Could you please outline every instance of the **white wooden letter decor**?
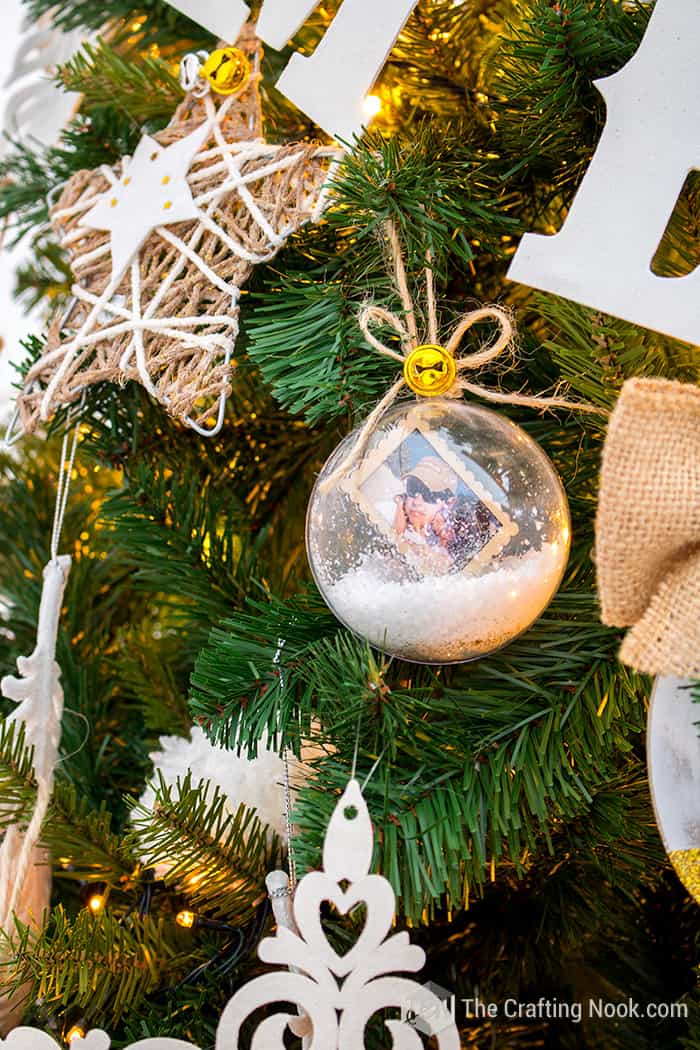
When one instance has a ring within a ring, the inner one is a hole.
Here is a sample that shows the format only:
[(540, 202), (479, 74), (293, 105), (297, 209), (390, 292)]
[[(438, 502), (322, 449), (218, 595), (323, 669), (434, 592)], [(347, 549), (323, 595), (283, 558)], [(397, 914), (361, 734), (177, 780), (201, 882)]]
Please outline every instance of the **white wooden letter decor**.
[[(330, 135), (348, 141), (362, 130), (363, 121), (363, 103), (417, 1), (416, 0), (344, 0), (341, 7), (323, 39), (310, 58), (295, 54), (277, 84), (279, 90)], [(235, 41), (250, 13), (243, 0), (168, 0), (174, 7), (219, 37), (229, 42)], [(279, 51), (318, 6), (318, 0), (265, 0), (257, 27), (258, 36)]]
[[(426, 961), (423, 949), (410, 943), (407, 932), (391, 933), (395, 911), (395, 896), (389, 881), (370, 872), (374, 842), (369, 814), (358, 783), (352, 779), (338, 803), (326, 833), (322, 871), (312, 871), (300, 881), (293, 899), (293, 922), (279, 923), (275, 936), (261, 941), (259, 959), (281, 968), (257, 978), (240, 988), (223, 1011), (216, 1037), (215, 1050), (244, 1050), (239, 1041), (243, 1024), (260, 1008), (276, 1004), (298, 1004), (301, 1014), (275, 1013), (264, 1017), (245, 1046), (251, 1050), (285, 1050), (286, 1029), (297, 1030), (302, 1019), (311, 1033), (304, 1041), (309, 1050), (361, 1050), (365, 1045), (364, 1032), (372, 1016), (386, 1009), (400, 1009), (402, 1018), (385, 1021), (394, 1050), (424, 1050), (423, 1034), (439, 1050), (460, 1050), (460, 1038), (454, 1019), (430, 988), (394, 973), (417, 973)], [(329, 903), (344, 917), (359, 905), (366, 906), (366, 922), (355, 944), (343, 955), (339, 955), (327, 939), (321, 920), (322, 905)], [(2, 1050), (57, 1050), (54, 1040), (35, 1029), (20, 1028), (0, 1043)], [(125, 1050), (197, 1050), (191, 1044), (165, 1037), (154, 1037), (133, 1044)], [(97, 1031), (72, 1041), (70, 1050), (109, 1050), (109, 1037)]]
[(243, 0), (168, 0), (172, 6), (214, 35), (228, 43), (232, 43), (237, 40), (242, 26), (251, 14)]
[(700, 268), (684, 277), (662, 277), (654, 274), (650, 266), (689, 173), (700, 168), (700, 4), (695, 0), (658, 0), (641, 46), (625, 68), (613, 76), (596, 82), (607, 103), (607, 121), (603, 136), (561, 231), (554, 236), (525, 235), (507, 275), (513, 280), (555, 293), (695, 345), (700, 343)]

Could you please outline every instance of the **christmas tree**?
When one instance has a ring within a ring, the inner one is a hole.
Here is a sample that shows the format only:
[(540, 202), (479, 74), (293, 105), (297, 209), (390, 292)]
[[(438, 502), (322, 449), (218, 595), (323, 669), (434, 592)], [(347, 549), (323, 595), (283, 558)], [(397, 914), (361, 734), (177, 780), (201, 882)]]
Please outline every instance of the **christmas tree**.
[[(505, 280), (521, 234), (559, 230), (600, 138), (606, 108), (593, 82), (623, 68), (642, 41), (652, 5), (601, 0), (419, 0), (368, 100), (367, 130), (336, 170), (322, 220), (299, 223), (276, 256), (253, 266), (243, 286), (231, 388), (221, 432), (206, 438), (173, 416), (139, 381), (87, 384), (61, 548), (74, 559), (63, 602), (56, 655), (65, 699), (56, 781), (41, 835), (54, 877), (50, 912), (38, 926), (19, 921), (3, 948), (3, 993), (21, 997), (26, 1021), (65, 1042), (81, 1031), (103, 1027), (118, 1048), (151, 1036), (170, 1036), (211, 1048), (220, 1014), (236, 989), (264, 970), (255, 948), (274, 923), (264, 890), (267, 873), (292, 861), (298, 876), (320, 866), (324, 831), (354, 769), (376, 831), (373, 869), (389, 878), (398, 898), (397, 924), (428, 952), (423, 978), (454, 994), (462, 1046), (524, 1048), (700, 1048), (700, 1001), (697, 995), (699, 914), (667, 862), (654, 820), (646, 772), (645, 731), (651, 681), (618, 662), (621, 632), (601, 625), (592, 552), (605, 414), (504, 404), (497, 411), (518, 424), (549, 454), (566, 489), (572, 516), (572, 553), (561, 588), (545, 613), (510, 645), (473, 662), (431, 667), (385, 656), (336, 620), (312, 582), (305, 550), (305, 515), (316, 476), (341, 440), (366, 417), (397, 379), (397, 362), (376, 352), (357, 322), (367, 301), (402, 315), (402, 303), (388, 264), (387, 229), (396, 231), (421, 323), (426, 260), (434, 275), (441, 331), (477, 304), (499, 302), (514, 311), (519, 335), (518, 353), (479, 372), (478, 383), (511, 395), (565, 388), (569, 398), (611, 410), (626, 378), (651, 375), (698, 382), (698, 350), (556, 296)], [(46, 309), (47, 340), (60, 332), (74, 282), (68, 251), (49, 215), (71, 177), (115, 164), (168, 125), (185, 95), (177, 74), (183, 55), (216, 49), (217, 39), (162, 0), (25, 0), (28, 16), (92, 37), (55, 75), (64, 89), (80, 93), (80, 109), (53, 148), (16, 140), (0, 165), (0, 215), (33, 250), (17, 281), (18, 296)], [(72, 433), (76, 404), (64, 407), (0, 459), (0, 671), (6, 675), (33, 648), (65, 432)], [(283, 52), (264, 50), (260, 92), (266, 142), (334, 145), (274, 86), (293, 51), (311, 55), (341, 5), (321, 3)], [(30, 749), (18, 728), (6, 722), (0, 736), (1, 828), (29, 822), (38, 796)], [(689, 178), (653, 265), (667, 277), (690, 273), (698, 261), (699, 182)], [(574, 1016), (572, 1003), (680, 1003), (671, 1016)], [(361, 913), (348, 924), (328, 913), (328, 935), (342, 946), (362, 928)], [(287, 765), (294, 785), (291, 842), (277, 788)], [(17, 386), (46, 350), (46, 340), (33, 338)], [(389, 1046), (380, 1023), (366, 1032), (367, 1047)], [(470, 352), (494, 334), (487, 324), (469, 333)]]

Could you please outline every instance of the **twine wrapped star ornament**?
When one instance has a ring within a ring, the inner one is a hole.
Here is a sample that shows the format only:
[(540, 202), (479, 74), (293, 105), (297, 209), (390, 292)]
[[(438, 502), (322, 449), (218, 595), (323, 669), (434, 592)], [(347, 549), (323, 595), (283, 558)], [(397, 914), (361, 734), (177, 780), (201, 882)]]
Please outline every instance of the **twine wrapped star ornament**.
[[(240, 291), (256, 265), (270, 261), (294, 232), (322, 215), (330, 164), (341, 156), (337, 150), (306, 144), (271, 145), (261, 138), (261, 108), (255, 72), (233, 93), (216, 93), (202, 78), (178, 108), (170, 125), (156, 136), (143, 136), (132, 158), (125, 157), (114, 169), (105, 166), (73, 175), (51, 213), (52, 222), (71, 258), (74, 300), (66, 315), (52, 326), (44, 353), (29, 372), (17, 406), (25, 431), (31, 431), (61, 408), (77, 400), (86, 388), (104, 381), (136, 380), (176, 418), (204, 435), (216, 434), (222, 425), (237, 334)], [(259, 63), (260, 47), (249, 26), (236, 45), (253, 67)]]

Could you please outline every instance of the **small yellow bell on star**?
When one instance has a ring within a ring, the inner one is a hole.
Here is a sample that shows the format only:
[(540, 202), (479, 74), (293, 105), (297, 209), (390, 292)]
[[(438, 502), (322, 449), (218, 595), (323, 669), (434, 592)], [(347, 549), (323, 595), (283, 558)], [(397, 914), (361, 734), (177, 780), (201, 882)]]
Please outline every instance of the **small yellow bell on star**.
[(211, 86), (213, 91), (222, 95), (230, 95), (235, 94), (243, 89), (249, 81), (251, 73), (250, 64), (246, 55), (239, 49), (231, 47), (214, 50), (209, 56), (200, 70), (200, 74)]
[(456, 377), (456, 364), (453, 355), (440, 345), (426, 344), (418, 347), (409, 354), (404, 363), (404, 376), (406, 383), (415, 394), (426, 397), (436, 397), (447, 393), (454, 384)]

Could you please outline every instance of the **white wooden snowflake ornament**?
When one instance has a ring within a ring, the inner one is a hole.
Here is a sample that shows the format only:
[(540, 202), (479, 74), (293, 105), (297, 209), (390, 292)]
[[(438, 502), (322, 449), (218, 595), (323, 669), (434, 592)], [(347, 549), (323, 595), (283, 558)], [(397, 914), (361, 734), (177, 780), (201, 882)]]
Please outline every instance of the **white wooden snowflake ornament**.
[[(268, 973), (241, 987), (225, 1008), (217, 1032), (215, 1050), (245, 1050), (240, 1041), (243, 1025), (257, 1010), (278, 1003), (295, 1003), (309, 1020), (312, 1034), (304, 1041), (309, 1050), (363, 1050), (366, 1025), (374, 1015), (387, 1009), (401, 1011), (401, 1018), (416, 1014), (420, 1019), (420, 1031), (408, 1020), (386, 1020), (395, 1050), (421, 1050), (426, 1046), (420, 1033), (433, 1038), (437, 1050), (460, 1050), (458, 1029), (433, 991), (395, 973), (417, 973), (426, 961), (423, 949), (410, 943), (407, 932), (391, 933), (395, 912), (395, 896), (389, 881), (369, 872), (374, 844), (370, 817), (358, 783), (352, 779), (338, 803), (326, 833), (322, 871), (311, 871), (298, 884), (293, 903), (294, 930), (280, 924), (274, 937), (263, 939), (258, 950), (261, 961), (290, 969)], [(353, 948), (341, 956), (328, 941), (320, 919), (323, 904), (332, 903), (340, 915), (347, 915), (359, 904), (366, 906), (366, 924)], [(298, 1027), (300, 1015), (281, 1012), (264, 1017), (246, 1047), (250, 1050), (285, 1050), (285, 1033)], [(0, 1044), (2, 1050), (56, 1050), (53, 1039), (33, 1029), (21, 1028)], [(162, 1036), (132, 1043), (126, 1050), (197, 1050), (191, 1044)], [(103, 1032), (95, 1032), (71, 1043), (72, 1050), (108, 1050), (109, 1041)]]

